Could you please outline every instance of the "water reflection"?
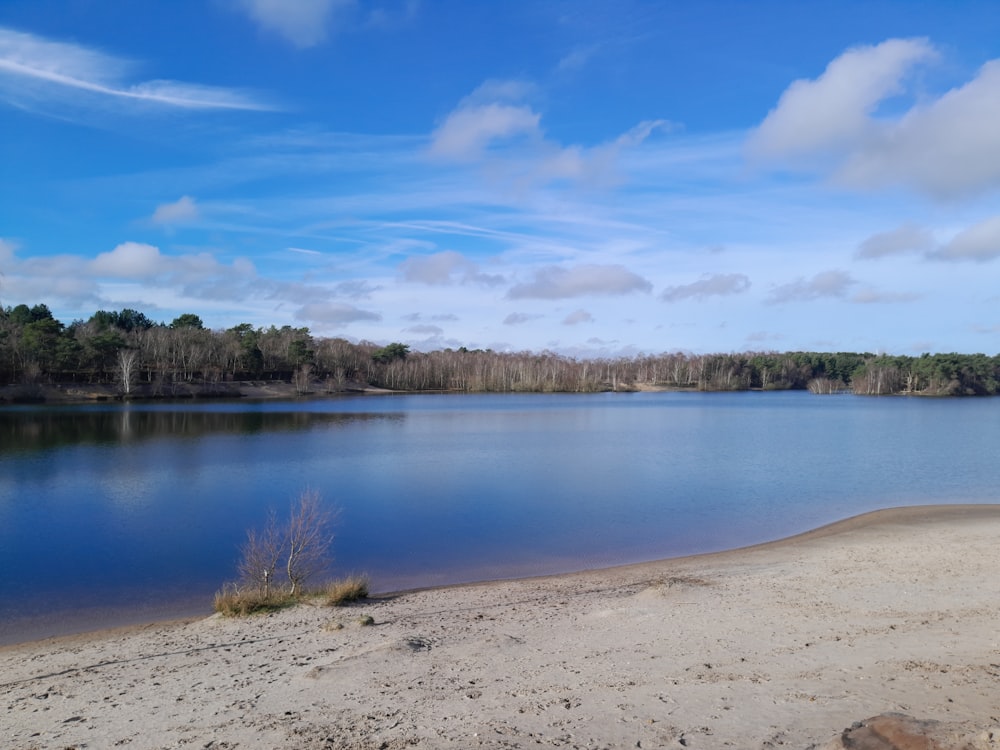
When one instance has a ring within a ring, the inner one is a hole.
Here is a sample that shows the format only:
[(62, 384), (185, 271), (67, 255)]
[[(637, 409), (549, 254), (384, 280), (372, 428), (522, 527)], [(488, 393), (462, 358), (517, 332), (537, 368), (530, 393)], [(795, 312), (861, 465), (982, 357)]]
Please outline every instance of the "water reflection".
[(403, 420), (405, 415), (398, 413), (331, 413), (300, 411), (226, 411), (138, 409), (128, 406), (112, 409), (100, 408), (0, 410), (0, 456), (82, 445), (110, 445), (162, 439), (186, 440), (221, 435), (252, 435), (260, 433), (302, 431), (374, 420)]

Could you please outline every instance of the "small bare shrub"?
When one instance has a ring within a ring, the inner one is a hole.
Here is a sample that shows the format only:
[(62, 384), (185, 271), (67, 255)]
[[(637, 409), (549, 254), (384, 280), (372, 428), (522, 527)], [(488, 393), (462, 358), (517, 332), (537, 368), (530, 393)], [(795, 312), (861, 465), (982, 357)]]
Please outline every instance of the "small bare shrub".
[(291, 595), (300, 595), (307, 579), (327, 568), (330, 562), (330, 548), (333, 538), (332, 528), (333, 516), (324, 506), (320, 494), (314, 490), (306, 490), (300, 496), (297, 503), (293, 505), (288, 526), (285, 550), (287, 554), (286, 571), (291, 587)]
[(241, 555), (238, 567), (241, 582), (246, 586), (256, 588), (265, 598), (269, 597), (276, 584), (275, 575), (276, 569), (285, 547), (285, 533), (279, 526), (274, 510), (269, 513), (268, 521), (263, 530), (259, 532), (253, 529), (248, 530), (246, 540), (240, 549)]
[[(241, 584), (227, 586), (215, 596), (215, 609), (226, 614), (244, 614), (283, 607), (307, 595), (315, 596), (316, 592), (308, 593), (304, 587), (307, 580), (328, 567), (333, 536), (332, 529), (334, 514), (324, 506), (320, 494), (313, 490), (305, 490), (292, 505), (287, 523), (282, 526), (272, 510), (265, 526), (261, 531), (250, 529), (240, 549), (241, 554), (237, 566)], [(346, 601), (367, 595), (367, 579), (349, 578), (339, 596)], [(287, 585), (283, 585), (275, 578), (280, 564), (284, 569)], [(323, 589), (318, 595), (328, 595), (328, 589)]]

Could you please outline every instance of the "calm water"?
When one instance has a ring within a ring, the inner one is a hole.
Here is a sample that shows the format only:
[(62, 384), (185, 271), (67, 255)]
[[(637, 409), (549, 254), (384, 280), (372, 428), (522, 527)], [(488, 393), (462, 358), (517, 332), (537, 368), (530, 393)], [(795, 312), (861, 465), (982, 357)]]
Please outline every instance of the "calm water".
[(775, 539), (871, 509), (909, 504), (995, 501), (1000, 487), (1000, 468), (993, 452), (1000, 441), (1000, 399), (943, 400), (810, 395), (806, 393), (658, 394), (371, 396), (289, 403), (203, 403), (0, 409), (0, 642), (146, 618), (207, 611), (213, 591), (233, 576), (237, 549), (248, 527), (260, 525), (270, 507), (282, 512), (303, 489), (314, 488), (340, 510), (334, 551), (338, 572), (369, 572), (376, 590), (563, 571), (715, 550)]

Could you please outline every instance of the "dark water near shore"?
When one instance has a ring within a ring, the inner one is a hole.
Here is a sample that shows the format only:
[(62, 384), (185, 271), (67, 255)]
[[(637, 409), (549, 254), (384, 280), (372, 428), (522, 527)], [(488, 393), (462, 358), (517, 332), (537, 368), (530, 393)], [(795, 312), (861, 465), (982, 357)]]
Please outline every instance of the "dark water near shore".
[(140, 404), (0, 409), (0, 642), (133, 620), (208, 611), (213, 591), (234, 575), (235, 558), (246, 529), (261, 524), (269, 507), (282, 512), (301, 491), (311, 487), (340, 509), (334, 550), (337, 572), (366, 571), (378, 590), (564, 571), (723, 549), (779, 538), (865, 511), (898, 505), (995, 501), (1000, 494), (1000, 399), (935, 400), (776, 393), (703, 394), (649, 393), (582, 395), (449, 395), (371, 396), (297, 402)]

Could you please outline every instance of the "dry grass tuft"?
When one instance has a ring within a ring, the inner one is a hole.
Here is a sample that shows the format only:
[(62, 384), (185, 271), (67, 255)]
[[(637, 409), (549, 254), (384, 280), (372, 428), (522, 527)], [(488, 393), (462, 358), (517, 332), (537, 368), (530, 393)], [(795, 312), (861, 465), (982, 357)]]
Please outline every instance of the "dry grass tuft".
[(239, 589), (234, 586), (228, 586), (216, 593), (213, 603), (214, 610), (226, 616), (244, 616), (257, 613), (274, 611), (294, 605), (299, 599), (286, 591), (272, 591), (267, 594), (257, 589)]
[(326, 597), (325, 601), (328, 606), (340, 606), (346, 603), (366, 598), (369, 592), (369, 579), (364, 576), (351, 576), (341, 580), (332, 582), (326, 586), (324, 593)]

